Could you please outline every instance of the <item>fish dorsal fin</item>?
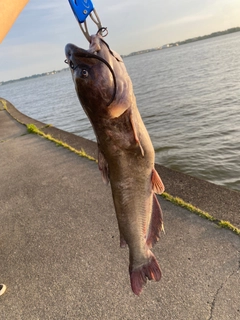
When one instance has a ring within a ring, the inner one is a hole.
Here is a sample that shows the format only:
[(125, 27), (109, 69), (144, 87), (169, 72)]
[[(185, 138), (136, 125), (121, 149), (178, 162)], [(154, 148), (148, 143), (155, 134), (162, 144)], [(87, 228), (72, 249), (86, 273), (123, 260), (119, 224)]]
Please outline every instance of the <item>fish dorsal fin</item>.
[(155, 169), (155, 167), (152, 172), (152, 179), (151, 177), (152, 183), (152, 187), (154, 192), (158, 194), (162, 194), (164, 192), (165, 188), (163, 183), (158, 173)]

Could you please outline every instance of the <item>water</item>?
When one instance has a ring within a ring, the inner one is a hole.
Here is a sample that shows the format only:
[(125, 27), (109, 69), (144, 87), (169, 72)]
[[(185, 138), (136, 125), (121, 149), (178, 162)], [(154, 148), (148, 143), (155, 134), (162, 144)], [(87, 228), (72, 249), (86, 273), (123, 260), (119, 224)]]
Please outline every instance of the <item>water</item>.
[[(132, 81), (139, 108), (146, 126), (149, 132), (156, 152), (156, 162), (163, 165), (235, 190), (240, 190), (240, 61), (239, 57), (240, 47), (240, 32), (150, 53), (126, 58), (124, 60)], [(0, 87), (0, 96), (8, 100), (22, 112), (45, 123), (50, 123), (59, 128), (95, 141), (91, 125), (83, 112), (76, 96), (70, 73), (67, 69), (54, 75), (17, 82)]]

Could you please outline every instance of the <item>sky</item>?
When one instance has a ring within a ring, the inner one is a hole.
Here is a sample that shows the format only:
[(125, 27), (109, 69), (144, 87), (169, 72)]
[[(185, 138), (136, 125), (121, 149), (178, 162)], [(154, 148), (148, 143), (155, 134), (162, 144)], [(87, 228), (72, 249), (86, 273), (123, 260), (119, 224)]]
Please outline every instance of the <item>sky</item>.
[[(234, 27), (240, 26), (240, 0), (234, 0), (123, 0), (119, 1), (107, 0), (92, 0), (103, 25), (107, 27), (109, 33), (105, 40), (111, 48), (121, 54), (128, 54), (132, 52), (161, 46), (165, 44), (228, 29)], [(64, 50), (66, 43), (71, 43), (88, 50), (88, 43), (81, 31), (69, 4), (68, 0), (30, 0), (3, 41), (0, 45), (0, 82), (55, 70), (60, 70), (66, 67), (64, 63), (65, 56)], [(97, 33), (97, 27), (88, 17), (88, 25), (91, 34)]]

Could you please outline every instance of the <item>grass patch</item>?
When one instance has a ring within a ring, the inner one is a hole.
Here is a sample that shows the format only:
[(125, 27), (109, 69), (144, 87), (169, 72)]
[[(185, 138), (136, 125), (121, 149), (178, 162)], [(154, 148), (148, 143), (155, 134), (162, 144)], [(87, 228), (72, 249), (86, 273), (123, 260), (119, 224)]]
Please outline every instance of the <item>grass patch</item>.
[(1, 99), (1, 101), (3, 105), (3, 109), (7, 111), (8, 111), (7, 104), (5, 100)]
[(87, 158), (87, 159), (92, 161), (97, 162), (97, 160), (93, 157), (87, 154), (83, 149), (79, 150), (76, 149), (67, 144), (60, 140), (53, 138), (50, 134), (46, 134), (39, 129), (33, 124), (27, 124), (27, 132), (37, 134), (53, 142), (58, 146), (62, 146), (62, 147), (66, 148), (71, 151), (82, 157)]
[[(180, 206), (201, 217), (213, 222), (220, 227), (230, 230), (236, 234), (240, 236), (240, 229), (236, 227), (227, 221), (217, 219), (212, 216), (208, 213), (196, 207), (191, 204), (186, 202), (180, 198), (172, 196), (168, 193), (164, 192), (161, 196), (175, 205)], [(26, 124), (13, 117), (17, 121), (22, 124), (26, 126), (28, 133), (32, 133), (37, 134), (53, 142), (58, 146), (61, 146), (77, 154), (82, 157), (86, 158), (97, 163), (97, 159), (89, 155), (82, 149), (78, 150), (59, 140), (54, 138), (50, 135), (43, 132), (39, 129), (33, 124)], [(0, 99), (3, 104), (3, 108), (9, 113), (7, 106), (6, 101)], [(52, 126), (51, 124), (47, 124), (42, 128), (46, 128)], [(0, 141), (1, 143), (5, 141)]]
[(201, 217), (213, 222), (219, 226), (219, 227), (228, 229), (232, 231), (238, 235), (240, 235), (240, 230), (229, 222), (228, 221), (220, 220), (215, 218), (205, 211), (202, 210), (196, 207), (191, 204), (186, 202), (180, 198), (171, 196), (171, 195), (165, 192), (161, 195), (161, 196), (168, 201), (169, 201), (174, 204), (182, 207), (196, 214)]
[(47, 128), (52, 127), (52, 124), (47, 124), (43, 127), (41, 128)]
[(18, 119), (11, 115), (11, 112), (8, 110), (7, 103), (5, 100), (1, 99), (1, 101), (3, 104), (3, 109), (7, 111), (15, 120), (21, 124), (26, 125)]
[(27, 125), (27, 129), (28, 133), (34, 133), (38, 134), (39, 133), (39, 129), (33, 124), (27, 124), (26, 127)]

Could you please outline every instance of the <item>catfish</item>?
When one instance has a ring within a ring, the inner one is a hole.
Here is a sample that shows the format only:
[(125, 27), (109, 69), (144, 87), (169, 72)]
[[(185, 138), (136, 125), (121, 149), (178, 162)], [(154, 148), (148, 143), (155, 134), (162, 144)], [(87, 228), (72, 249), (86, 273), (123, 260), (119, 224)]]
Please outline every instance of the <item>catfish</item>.
[(104, 182), (108, 184), (110, 182), (113, 200), (117, 218), (120, 235), (120, 247), (129, 247), (129, 272), (132, 291), (138, 296), (141, 292), (143, 287), (146, 283), (147, 279), (159, 281), (161, 277), (161, 272), (158, 262), (150, 249), (160, 239), (160, 233), (163, 229), (163, 218), (161, 208), (155, 193), (160, 194), (164, 192), (164, 186), (162, 181), (154, 167), (155, 159), (155, 152), (149, 135), (138, 110), (131, 80), (128, 74), (121, 56), (112, 50), (104, 40), (100, 32), (90, 37), (89, 49), (85, 50), (72, 44), (67, 44), (65, 48), (66, 60), (70, 68), (77, 95), (82, 106), (92, 125), (98, 145), (98, 164)]

